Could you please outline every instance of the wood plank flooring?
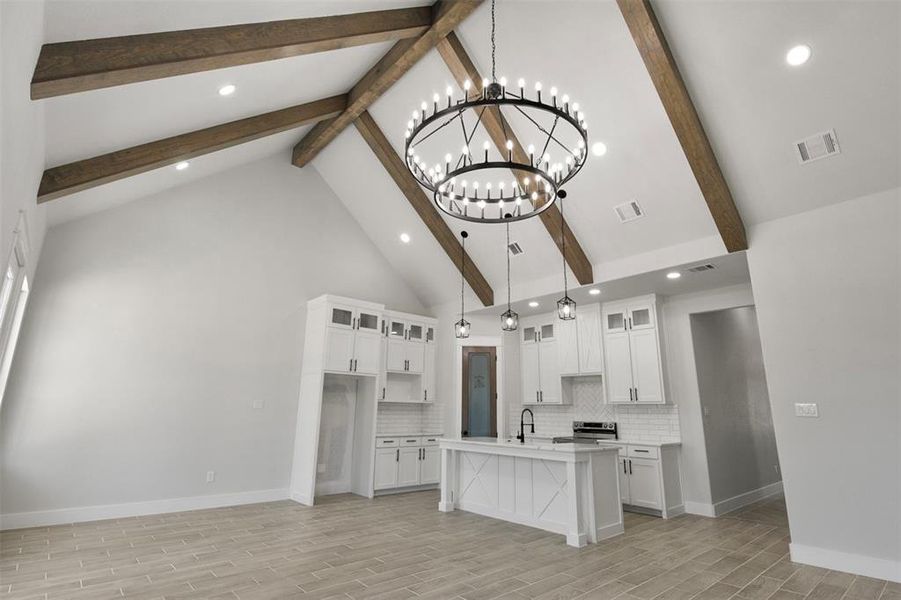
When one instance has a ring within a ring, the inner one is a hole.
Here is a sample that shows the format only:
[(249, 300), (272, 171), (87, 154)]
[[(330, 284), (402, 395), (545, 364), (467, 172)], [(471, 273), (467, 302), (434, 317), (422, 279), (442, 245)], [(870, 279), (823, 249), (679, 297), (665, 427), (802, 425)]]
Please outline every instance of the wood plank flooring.
[(0, 599), (250, 599), (457, 600), (690, 600), (901, 600), (901, 585), (792, 563), (788, 560), (785, 509), (781, 499), (763, 501), (720, 519), (686, 516), (665, 520), (628, 513), (624, 536), (579, 550), (564, 545), (564, 537), (461, 512), (446, 514), (437, 512), (438, 492), (432, 491), (365, 499), (349, 495), (328, 497), (313, 509), (289, 501), (4, 532), (0, 536)]

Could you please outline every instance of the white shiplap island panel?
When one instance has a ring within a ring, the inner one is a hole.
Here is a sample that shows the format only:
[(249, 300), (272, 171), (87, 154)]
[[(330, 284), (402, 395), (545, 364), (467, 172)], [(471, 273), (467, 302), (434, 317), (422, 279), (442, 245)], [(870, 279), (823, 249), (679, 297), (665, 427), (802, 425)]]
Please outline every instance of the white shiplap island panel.
[(618, 463), (616, 449), (583, 444), (524, 444), (491, 438), (440, 439), (442, 465), (439, 510), (449, 512), (458, 509), (566, 535), (567, 544), (578, 547), (623, 533), (623, 516), (619, 490)]

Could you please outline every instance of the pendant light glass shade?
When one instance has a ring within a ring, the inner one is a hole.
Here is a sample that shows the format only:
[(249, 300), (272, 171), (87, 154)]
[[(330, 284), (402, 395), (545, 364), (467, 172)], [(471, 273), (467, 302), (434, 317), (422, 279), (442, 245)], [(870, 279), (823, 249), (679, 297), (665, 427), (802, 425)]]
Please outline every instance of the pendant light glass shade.
[(562, 320), (571, 320), (575, 319), (576, 311), (576, 302), (566, 295), (558, 301), (557, 304), (558, 317)]
[(563, 200), (566, 196), (566, 193), (563, 189), (558, 192), (561, 228), (561, 249), (563, 257), (564, 293), (564, 297), (557, 301), (557, 307), (558, 317), (562, 320), (574, 320), (576, 316), (576, 302), (568, 296), (567, 279), (567, 273), (565, 237), (565, 221), (563, 217)]
[(461, 318), (455, 325), (455, 336), (461, 339), (468, 338), (470, 333), (470, 323), (464, 319)]
[(501, 315), (502, 325), (502, 329), (505, 331), (516, 331), (518, 328), (518, 314), (511, 310), (507, 310)]
[(455, 336), (459, 339), (464, 339), (469, 337), (471, 329), (470, 323), (465, 320), (465, 306), (464, 302), (465, 280), (464, 276), (465, 268), (465, 243), (468, 233), (464, 230), (461, 234), (462, 241), (461, 244), (461, 259), (460, 263), (461, 283), (461, 319), (455, 323)]
[[(509, 221), (506, 224), (506, 244), (507, 266), (507, 311), (501, 314), (502, 330), (507, 331), (516, 331), (518, 328), (518, 314), (512, 310), (510, 296), (511, 289), (510, 278), (510, 244)], [(510, 219), (512, 215), (508, 213), (505, 218)]]

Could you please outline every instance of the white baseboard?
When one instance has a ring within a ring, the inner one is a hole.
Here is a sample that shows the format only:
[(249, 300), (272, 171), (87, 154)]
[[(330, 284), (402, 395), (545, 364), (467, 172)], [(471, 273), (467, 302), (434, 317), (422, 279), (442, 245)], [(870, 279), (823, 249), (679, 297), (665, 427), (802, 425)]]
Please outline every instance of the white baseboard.
[(895, 561), (848, 553), (793, 543), (789, 543), (790, 555), (792, 561), (828, 569), (852, 573), (868, 577), (887, 580), (901, 583), (901, 561)]
[(55, 525), (156, 514), (223, 507), (274, 501), (289, 499), (288, 489), (270, 489), (226, 494), (198, 496), (109, 505), (101, 505), (29, 512), (12, 513), (0, 515), (0, 530), (6, 530)]
[(716, 515), (714, 504), (703, 503), (690, 501), (684, 501), (684, 509), (686, 513), (708, 517), (715, 517)]
[(718, 502), (713, 504), (714, 516), (719, 516), (738, 509), (770, 496), (782, 493), (783, 489), (782, 482), (780, 481)]
[(301, 504), (308, 506), (313, 506), (314, 504), (313, 499), (309, 497), (309, 495), (298, 492), (291, 492), (289, 498), (294, 501)]

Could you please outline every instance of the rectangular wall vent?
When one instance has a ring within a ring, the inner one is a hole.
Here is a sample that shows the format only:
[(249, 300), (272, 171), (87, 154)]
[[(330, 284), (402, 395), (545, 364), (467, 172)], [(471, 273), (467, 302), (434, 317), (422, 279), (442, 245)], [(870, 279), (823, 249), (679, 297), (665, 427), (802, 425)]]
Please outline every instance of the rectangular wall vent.
[(694, 273), (703, 272), (715, 269), (714, 264), (706, 264), (698, 265), (688, 268), (687, 271)]
[(523, 254), (524, 251), (518, 242), (511, 242), (508, 247), (511, 256), (517, 256)]
[(840, 149), (835, 132), (834, 130), (828, 130), (808, 137), (795, 143), (795, 150), (800, 164), (805, 164), (840, 153)]
[(622, 223), (629, 222), (644, 216), (643, 210), (637, 202), (638, 201), (631, 201), (615, 206), (614, 209), (618, 217)]

